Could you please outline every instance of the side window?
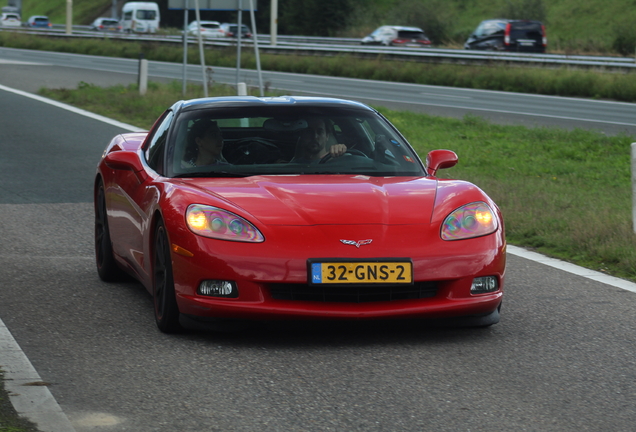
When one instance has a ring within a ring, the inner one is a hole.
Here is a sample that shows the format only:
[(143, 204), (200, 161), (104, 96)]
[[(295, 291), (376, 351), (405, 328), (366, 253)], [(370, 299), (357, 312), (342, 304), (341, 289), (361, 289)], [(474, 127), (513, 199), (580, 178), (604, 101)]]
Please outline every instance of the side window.
[(493, 35), (498, 34), (503, 34), (505, 30), (506, 26), (506, 23), (499, 21), (493, 23), (492, 28), (489, 32), (489, 34)]
[(167, 111), (160, 123), (156, 129), (146, 150), (145, 155), (148, 165), (159, 174), (163, 174), (164, 168), (164, 156), (169, 128), (172, 122), (174, 115), (172, 111)]
[(125, 20), (131, 20), (132, 18), (132, 11), (128, 11), (130, 12), (125, 12), (123, 18)]

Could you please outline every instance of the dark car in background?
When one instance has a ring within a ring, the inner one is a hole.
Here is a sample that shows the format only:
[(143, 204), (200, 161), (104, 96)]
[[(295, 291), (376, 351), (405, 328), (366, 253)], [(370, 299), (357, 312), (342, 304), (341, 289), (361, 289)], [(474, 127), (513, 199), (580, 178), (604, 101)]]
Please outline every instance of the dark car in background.
[(388, 46), (411, 47), (430, 47), (431, 42), (422, 29), (417, 27), (393, 26), (382, 26), (361, 40), (361, 45), (379, 45)]
[(493, 19), (482, 21), (476, 29), (469, 37), (464, 46), (465, 49), (476, 50), (504, 51), (519, 52), (544, 53), (547, 45), (547, 39), (545, 27), (540, 21), (522, 20)]
[[(238, 24), (232, 23), (222, 23), (219, 29), (223, 37), (236, 38), (238, 34)], [(252, 36), (251, 32), (248, 26), (243, 24), (241, 27), (241, 38), (251, 38)]]

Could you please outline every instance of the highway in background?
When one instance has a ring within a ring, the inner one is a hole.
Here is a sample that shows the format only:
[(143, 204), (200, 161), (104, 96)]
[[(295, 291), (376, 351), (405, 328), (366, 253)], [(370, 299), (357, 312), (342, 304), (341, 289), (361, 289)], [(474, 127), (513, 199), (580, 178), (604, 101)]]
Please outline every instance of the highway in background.
[[(263, 71), (262, 80), (264, 87), (284, 90), (292, 94), (305, 94), (344, 97), (380, 106), (417, 111), (440, 116), (462, 117), (468, 113), (481, 116), (498, 123), (596, 129), (612, 134), (623, 133), (636, 136), (636, 104), (577, 98), (565, 98), (548, 96), (410, 84)], [(0, 48), (0, 61), (9, 61), (40, 64), (44, 68), (31, 73), (15, 64), (13, 71), (23, 87), (35, 92), (41, 86), (47, 86), (48, 74), (43, 72), (55, 67), (67, 68), (69, 74), (74, 75), (83, 70), (92, 71), (98, 74), (122, 74), (121, 78), (135, 83), (139, 65), (139, 60)], [(181, 81), (183, 77), (183, 64), (149, 61), (149, 76), (151, 80)], [(236, 69), (212, 66), (210, 78), (213, 82), (235, 84), (237, 80)], [(238, 79), (252, 86), (259, 86), (258, 74), (253, 70), (241, 70)], [(202, 83), (203, 75), (200, 65), (189, 65), (186, 70), (186, 76), (189, 81)], [(68, 88), (75, 88), (77, 81), (68, 82)]]
[[(555, 53), (523, 53), (500, 51), (469, 50), (439, 47), (427, 47), (421, 48), (374, 45), (362, 45), (360, 38), (346, 38), (307, 36), (277, 35), (274, 45), (268, 34), (258, 34), (259, 52), (278, 55), (295, 55), (326, 56), (349, 55), (356, 59), (366, 58), (374, 60), (381, 56), (384, 61), (409, 61), (439, 64), (484, 65), (506, 65), (545, 68), (565, 67), (571, 69), (588, 69), (626, 73), (635, 72), (636, 66), (633, 57), (610, 55), (605, 56)], [(179, 46), (184, 42), (180, 31), (174, 28), (174, 34), (132, 34), (117, 32), (98, 32), (90, 30), (89, 26), (73, 26), (72, 34), (66, 34), (66, 26), (53, 24), (53, 29), (35, 28), (0, 28), (0, 31), (14, 31), (55, 38), (74, 39), (111, 39), (153, 43), (158, 50), (163, 46)], [(206, 48), (220, 48), (237, 45), (236, 38), (204, 38), (202, 42)], [(248, 49), (252, 48), (253, 38), (246, 38), (241, 41), (242, 45)], [(189, 41), (191, 47), (196, 47), (198, 43), (197, 37), (190, 36)]]
[[(14, 336), (78, 432), (301, 431), (482, 431), (503, 430), (556, 431), (631, 431), (636, 423), (636, 338), (632, 329), (636, 318), (636, 294), (510, 254), (501, 323), (486, 329), (443, 329), (382, 323), (338, 325), (271, 325), (241, 335), (197, 332), (166, 336), (155, 328), (151, 298), (138, 283), (107, 284), (98, 279), (93, 258), (92, 181), (97, 163), (109, 138), (128, 129), (0, 88), (0, 317)], [(0, 49), (0, 84), (26, 91), (44, 85), (76, 87), (80, 81), (109, 84), (135, 82), (135, 63), (70, 55), (55, 63), (53, 53), (37, 53), (7, 60), (7, 51)], [(332, 79), (293, 76), (288, 82), (325, 88)], [(155, 76), (170, 80), (171, 65), (151, 64)], [(337, 81), (333, 94), (349, 92), (351, 81)], [(434, 97), (420, 94), (404, 106), (419, 106), (418, 98), (429, 101)], [(370, 82), (365, 91), (373, 99), (373, 87), (387, 84)], [(604, 128), (618, 126), (611, 122), (597, 124)], [(94, 65), (74, 67), (74, 62), (86, 62)]]

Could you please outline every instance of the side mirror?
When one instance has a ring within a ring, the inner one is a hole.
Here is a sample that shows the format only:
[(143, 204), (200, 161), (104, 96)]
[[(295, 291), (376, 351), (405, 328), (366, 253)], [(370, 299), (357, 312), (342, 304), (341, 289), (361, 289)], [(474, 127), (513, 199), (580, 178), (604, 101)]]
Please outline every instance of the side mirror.
[(426, 169), (429, 176), (434, 177), (439, 169), (450, 168), (456, 165), (458, 161), (458, 157), (456, 153), (450, 150), (445, 150), (441, 149), (439, 150), (433, 150), (429, 152), (426, 158)]
[(124, 170), (131, 170), (135, 172), (143, 171), (143, 167), (136, 153), (128, 151), (115, 151), (107, 154), (104, 159), (104, 163), (111, 169)]
[(128, 170), (133, 172), (140, 184), (144, 182), (148, 177), (139, 158), (135, 152), (125, 151), (115, 151), (107, 154), (104, 158), (105, 165), (112, 169), (119, 170)]

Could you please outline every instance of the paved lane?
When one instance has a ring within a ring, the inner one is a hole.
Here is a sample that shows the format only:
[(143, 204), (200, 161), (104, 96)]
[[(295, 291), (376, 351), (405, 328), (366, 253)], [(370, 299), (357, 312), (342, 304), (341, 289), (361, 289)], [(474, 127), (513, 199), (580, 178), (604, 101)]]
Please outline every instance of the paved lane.
[(25, 98), (12, 92), (2, 91), (2, 103), (0, 103), (0, 115), (3, 124), (0, 140), (2, 155), (0, 159), (0, 203), (88, 202), (91, 198), (92, 179), (98, 161), (107, 143), (121, 129), (97, 120), (88, 118), (60, 109), (54, 109), (49, 105)]
[(439, 330), (377, 325), (306, 327), (273, 327), (248, 334), (231, 335), (198, 333), (167, 337), (154, 328), (151, 299), (138, 284), (103, 284), (95, 275), (91, 251), (91, 211), (89, 203), (1, 204), (0, 237), (19, 247), (0, 249), (3, 290), (0, 314), (78, 431), (176, 431), (226, 430), (301, 431), (473, 430), (630, 431), (636, 419), (634, 374), (636, 342), (630, 325), (636, 318), (636, 297), (631, 293), (575, 277), (511, 256), (502, 323), (489, 329)]

